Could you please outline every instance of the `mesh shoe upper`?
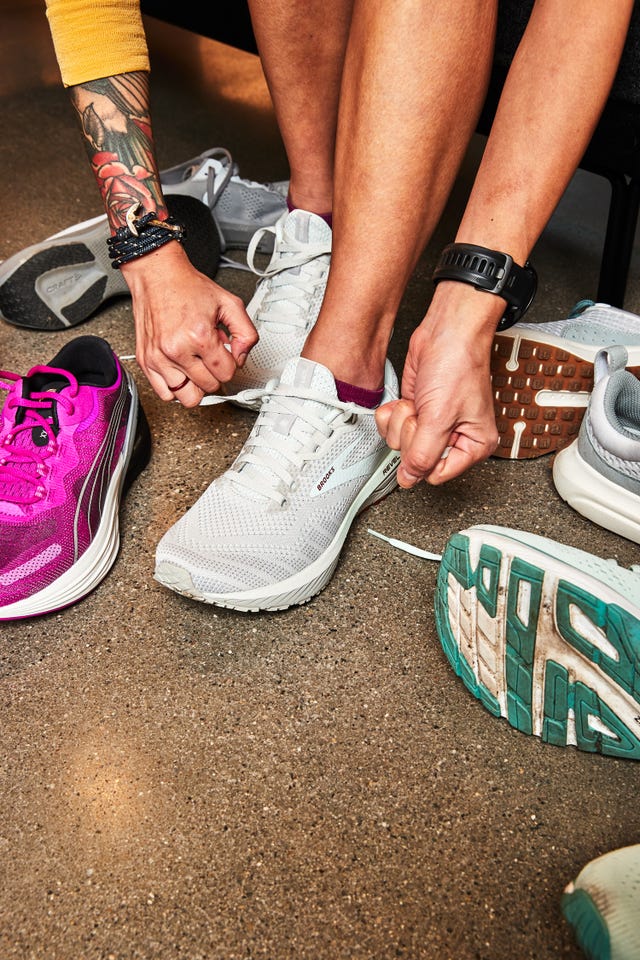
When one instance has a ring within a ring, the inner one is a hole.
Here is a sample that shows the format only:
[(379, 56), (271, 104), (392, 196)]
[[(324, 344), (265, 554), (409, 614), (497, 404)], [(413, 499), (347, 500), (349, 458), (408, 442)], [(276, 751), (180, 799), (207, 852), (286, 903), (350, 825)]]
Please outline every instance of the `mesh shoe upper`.
[(607, 304), (590, 301), (580, 301), (574, 308), (569, 317), (555, 321), (541, 322), (520, 322), (510, 329), (525, 335), (533, 335), (545, 333), (579, 344), (591, 345), (604, 347), (616, 343), (631, 345), (640, 345), (640, 316), (633, 313)]
[(263, 184), (240, 177), (238, 168), (226, 148), (212, 148), (196, 157), (174, 167), (161, 171), (160, 177), (164, 194), (169, 195), (179, 193), (191, 195), (208, 204), (218, 228), (223, 249), (235, 247), (246, 248), (255, 232), (274, 223), (286, 210), (287, 181), (271, 184)]
[(594, 386), (577, 439), (558, 453), (553, 463), (553, 482), (560, 496), (579, 513), (601, 526), (640, 544), (640, 381), (625, 367), (628, 357), (627, 348), (619, 344), (597, 352), (594, 365)]
[[(156, 564), (169, 563), (186, 568), (196, 589), (209, 594), (235, 593), (279, 583), (303, 571), (329, 548), (355, 499), (390, 453), (377, 430), (373, 413), (338, 401), (333, 376), (325, 367), (302, 358), (288, 362), (279, 385), (268, 388), (254, 427), (231, 468), (211, 484), (196, 503), (164, 536), (157, 547)], [(397, 379), (388, 363), (385, 401), (397, 397)]]
[(133, 402), (129, 379), (106, 343), (98, 338), (82, 337), (68, 344), (48, 366), (35, 366), (24, 379), (12, 374), (0, 374), (10, 388), (0, 415), (0, 616), (12, 605), (48, 587), (80, 560), (100, 528), (106, 499), (125, 443)]
[(614, 478), (618, 482), (640, 494), (640, 381), (625, 368), (627, 353), (623, 347), (611, 347), (596, 356), (595, 373), (596, 381), (578, 439), (578, 448), (581, 455), (590, 465)]

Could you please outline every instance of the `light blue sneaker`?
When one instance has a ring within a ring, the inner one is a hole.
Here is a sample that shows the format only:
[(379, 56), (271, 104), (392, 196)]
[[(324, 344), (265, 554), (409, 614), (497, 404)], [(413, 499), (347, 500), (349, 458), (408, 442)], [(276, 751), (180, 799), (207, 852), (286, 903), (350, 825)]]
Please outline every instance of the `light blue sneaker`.
[(640, 843), (611, 851), (589, 862), (565, 889), (561, 902), (562, 913), (573, 930), (577, 942), (589, 960), (640, 960)]
[(595, 384), (577, 440), (557, 454), (553, 464), (553, 482), (560, 496), (579, 513), (599, 525), (640, 544), (640, 382), (626, 367), (629, 352), (622, 346), (614, 346), (598, 352), (595, 362)]
[(527, 459), (560, 451), (577, 437), (592, 388), (594, 359), (599, 349), (615, 344), (627, 347), (630, 370), (640, 377), (640, 316), (607, 304), (584, 300), (577, 303), (567, 318), (548, 322), (522, 322), (496, 334), (492, 347), (491, 372), (495, 416), (499, 435), (499, 445), (494, 456), (511, 459)]
[(435, 606), (437, 629), (444, 651), (457, 675), (494, 716), (506, 718), (513, 727), (557, 746), (573, 745), (582, 750), (628, 759), (640, 760), (640, 569), (623, 569), (615, 563), (539, 536), (502, 527), (477, 525), (452, 536), (446, 544), (438, 575)]

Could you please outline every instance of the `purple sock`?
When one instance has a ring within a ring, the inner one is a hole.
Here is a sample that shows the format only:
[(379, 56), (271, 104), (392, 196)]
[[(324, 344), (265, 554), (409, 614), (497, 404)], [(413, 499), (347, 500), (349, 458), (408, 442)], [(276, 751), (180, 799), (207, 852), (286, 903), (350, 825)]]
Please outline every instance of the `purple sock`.
[[(320, 217), (332, 228), (332, 212), (321, 214), (315, 214)], [(289, 195), (287, 195), (286, 201), (289, 212), (299, 208), (292, 204), (292, 203)]]
[(354, 403), (358, 405), (372, 409), (380, 405), (384, 392), (384, 388), (373, 390), (363, 388), (335, 379), (338, 398), (341, 402), (348, 403)]

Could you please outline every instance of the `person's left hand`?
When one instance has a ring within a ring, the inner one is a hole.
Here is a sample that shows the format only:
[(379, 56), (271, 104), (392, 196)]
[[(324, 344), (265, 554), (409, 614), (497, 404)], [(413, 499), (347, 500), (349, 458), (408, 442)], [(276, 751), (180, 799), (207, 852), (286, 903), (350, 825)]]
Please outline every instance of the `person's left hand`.
[(434, 485), (441, 484), (464, 473), (475, 464), (488, 458), (495, 450), (498, 440), (492, 398), (490, 372), (490, 351), (496, 326), (506, 305), (502, 299), (460, 283), (442, 282), (437, 288), (426, 316), (411, 338), (402, 378), (401, 399), (382, 405), (376, 413), (376, 422), (380, 433), (390, 447), (402, 453), (397, 475), (400, 487), (410, 488), (422, 480)]

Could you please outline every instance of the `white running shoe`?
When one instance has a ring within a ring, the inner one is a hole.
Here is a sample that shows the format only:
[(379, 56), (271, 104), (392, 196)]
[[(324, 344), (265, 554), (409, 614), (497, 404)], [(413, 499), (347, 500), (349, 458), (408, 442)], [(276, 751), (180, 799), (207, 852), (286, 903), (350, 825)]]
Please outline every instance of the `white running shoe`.
[(598, 353), (595, 360), (595, 384), (577, 440), (557, 454), (553, 464), (553, 482), (560, 496), (576, 511), (599, 525), (640, 544), (640, 382), (626, 367), (628, 359), (627, 350), (621, 346), (612, 346)]
[[(299, 357), (307, 336), (317, 319), (324, 295), (330, 264), (332, 232), (326, 221), (312, 213), (297, 209), (283, 215), (274, 226), (257, 232), (252, 239), (247, 255), (247, 263), (261, 278), (246, 309), (258, 332), (260, 339), (232, 380), (223, 386), (225, 394), (264, 388), (268, 382), (279, 378), (288, 360)], [(271, 259), (263, 273), (254, 266), (254, 254), (265, 233), (274, 235), (274, 247)], [(233, 401), (247, 407), (247, 402)], [(257, 400), (251, 407), (257, 409)]]
[[(395, 489), (399, 455), (388, 448), (378, 433), (373, 410), (338, 401), (334, 379), (328, 368), (300, 357), (287, 363), (280, 381), (261, 391), (262, 401), (255, 425), (232, 467), (210, 485), (191, 509), (163, 536), (157, 548), (155, 578), (166, 587), (199, 601), (244, 611), (278, 610), (306, 602), (323, 589), (330, 580), (353, 520), (363, 510)], [(383, 403), (398, 398), (398, 382), (393, 368), (387, 360)]]
[(591, 861), (581, 870), (576, 879), (568, 884), (562, 896), (561, 907), (563, 915), (573, 930), (577, 942), (589, 960), (640, 960), (640, 843), (611, 851)]
[(640, 377), (640, 316), (603, 303), (580, 301), (566, 319), (541, 323), (521, 322), (495, 335), (491, 359), (491, 373), (495, 415), (500, 443), (493, 456), (511, 459), (533, 458), (560, 450), (577, 437), (593, 384), (593, 362), (598, 350), (613, 344), (622, 344), (628, 349), (630, 370)]

